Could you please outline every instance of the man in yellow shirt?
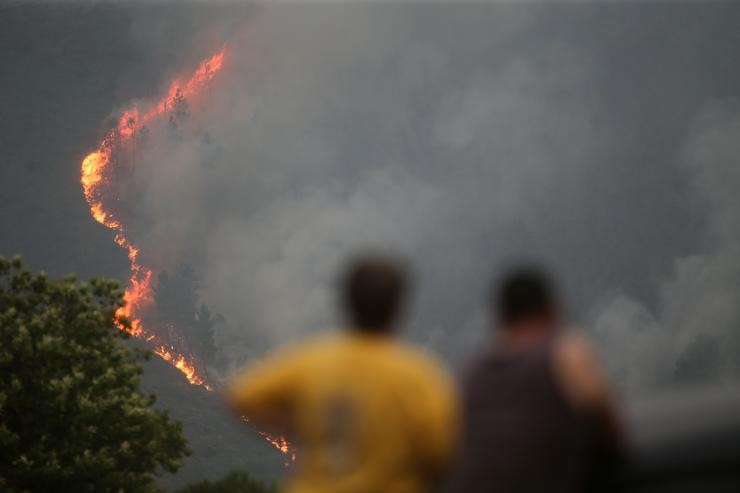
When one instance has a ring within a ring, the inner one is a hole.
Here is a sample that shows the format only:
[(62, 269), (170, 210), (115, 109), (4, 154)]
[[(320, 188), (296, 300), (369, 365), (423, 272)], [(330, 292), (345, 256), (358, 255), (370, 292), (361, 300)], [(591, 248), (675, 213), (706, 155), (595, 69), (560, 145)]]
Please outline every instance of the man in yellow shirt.
[(434, 478), (446, 468), (453, 448), (457, 429), (457, 399), (452, 383), (446, 374), (432, 358), (394, 340), (407, 292), (407, 280), (402, 266), (394, 260), (380, 256), (363, 256), (352, 263), (341, 280), (341, 301), (351, 328), (340, 334), (324, 337), (300, 347), (283, 350), (237, 376), (231, 384), (230, 397), (234, 406), (259, 426), (290, 431), (299, 448), (295, 474), (285, 489), (292, 493), (414, 493), (427, 490)]

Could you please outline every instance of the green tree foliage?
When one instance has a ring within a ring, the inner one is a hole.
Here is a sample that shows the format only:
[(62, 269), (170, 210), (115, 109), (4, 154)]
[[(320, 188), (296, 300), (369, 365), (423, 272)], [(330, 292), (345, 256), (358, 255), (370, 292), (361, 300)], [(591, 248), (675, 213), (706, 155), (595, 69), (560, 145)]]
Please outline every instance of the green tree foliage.
[[(120, 340), (126, 335), (114, 326), (115, 310), (122, 305), (121, 291), (116, 281), (94, 280), (80, 284), (72, 277), (51, 281), (42, 273), (33, 273), (24, 267), (18, 258), (11, 262), (0, 257), (0, 492), (142, 492), (159, 491), (152, 476), (159, 471), (175, 472), (188, 452), (180, 424), (171, 420), (166, 412), (151, 408), (156, 398), (139, 393), (142, 351), (129, 349)], [(119, 318), (118, 323), (129, 324), (127, 320)]]
[(244, 472), (232, 472), (220, 480), (214, 481), (205, 481), (197, 483), (181, 489), (178, 493), (273, 493), (277, 490), (273, 486), (269, 486), (264, 483), (253, 478)]

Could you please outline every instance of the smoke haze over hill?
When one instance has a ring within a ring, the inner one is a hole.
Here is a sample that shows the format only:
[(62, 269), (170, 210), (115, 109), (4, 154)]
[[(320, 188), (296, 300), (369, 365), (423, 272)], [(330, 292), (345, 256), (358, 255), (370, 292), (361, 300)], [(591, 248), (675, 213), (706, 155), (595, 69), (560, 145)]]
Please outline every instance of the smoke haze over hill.
[(111, 242), (110, 234), (91, 220), (79, 187), (78, 164), (129, 100), (157, 97), (172, 77), (227, 43), (230, 63), (203, 103), (191, 102), (188, 119), (173, 130), (163, 123), (140, 150), (125, 195), (143, 257), (159, 270), (174, 271), (181, 264), (191, 265), (201, 278), (200, 299), (225, 318), (216, 331), (222, 374), (273, 347), (337, 325), (333, 300), (334, 275), (343, 258), (360, 247), (375, 246), (403, 252), (414, 260), (417, 294), (405, 334), (458, 367), (486, 334), (483, 297), (492, 276), (514, 259), (539, 258), (559, 275), (572, 317), (594, 336), (624, 391), (638, 393), (687, 381), (715, 382), (740, 377), (740, 311), (738, 307), (740, 255), (740, 133), (739, 7), (731, 5), (579, 5), (293, 5), (156, 7), (103, 5), (0, 7), (0, 57), (13, 69), (0, 72), (0, 143), (2, 192), (0, 254), (23, 253), (33, 265), (51, 272), (125, 277), (126, 258)]
[(418, 295), (408, 334), (457, 364), (485, 331), (481, 294), (496, 269), (517, 258), (539, 258), (558, 272), (578, 322), (594, 332), (621, 383), (631, 392), (667, 385), (676, 379), (727, 378), (736, 373), (737, 344), (728, 344), (740, 319), (731, 301), (736, 294), (733, 225), (736, 159), (731, 148), (737, 138), (736, 111), (729, 82), (740, 75), (725, 71), (733, 40), (731, 9), (686, 6), (668, 11), (658, 6), (607, 7), (571, 6), (264, 6), (238, 28), (230, 43), (232, 65), (194, 129), (197, 135), (148, 148), (140, 175), (143, 213), (147, 216), (146, 250), (174, 262), (192, 262), (204, 276), (203, 298), (228, 321), (218, 334), (221, 348), (233, 363), (340, 322), (333, 318), (332, 281), (341, 259), (362, 246), (388, 247), (414, 257), (418, 276)]

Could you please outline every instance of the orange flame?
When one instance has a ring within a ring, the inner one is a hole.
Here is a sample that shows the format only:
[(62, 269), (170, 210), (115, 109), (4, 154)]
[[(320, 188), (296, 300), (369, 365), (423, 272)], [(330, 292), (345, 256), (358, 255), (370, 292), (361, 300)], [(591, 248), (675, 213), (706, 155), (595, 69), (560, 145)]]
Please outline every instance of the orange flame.
[[(112, 151), (115, 144), (124, 144), (133, 138), (137, 130), (147, 123), (165, 114), (171, 101), (180, 93), (183, 97), (194, 97), (223, 67), (225, 59), (225, 47), (202, 62), (194, 73), (187, 79), (173, 81), (165, 97), (153, 105), (152, 109), (141, 116), (137, 105), (125, 110), (120, 117), (117, 127), (108, 132), (96, 151), (92, 152), (85, 157), (81, 166), (81, 184), (93, 218), (102, 225), (116, 232), (114, 240), (119, 246), (126, 250), (130, 263), (130, 277), (124, 293), (125, 305), (116, 311), (117, 317), (127, 317), (132, 325), (128, 331), (134, 336), (156, 341), (158, 337), (143, 326), (141, 316), (143, 312), (152, 302), (152, 270), (138, 262), (139, 250), (126, 235), (126, 231), (122, 223), (104, 204), (104, 195), (111, 179)], [(160, 344), (154, 352), (170, 363), (183, 373), (191, 384), (203, 386), (210, 389), (202, 375), (197, 371), (193, 358), (175, 352)]]
[[(266, 432), (258, 430), (255, 430), (257, 433), (281, 452), (287, 456), (289, 460), (285, 461), (283, 466), (288, 467), (291, 462), (295, 462), (296, 458), (296, 452), (294, 446), (283, 436), (274, 437)], [(250, 423), (248, 416), (242, 416), (241, 419), (246, 423)]]
[(193, 385), (202, 385), (205, 389), (210, 391), (213, 390), (197, 372), (192, 358), (188, 358), (180, 353), (176, 353), (172, 346), (169, 350), (165, 347), (161, 346), (156, 348), (154, 352), (165, 360), (169, 362), (184, 374), (189, 382)]
[(264, 438), (271, 444), (275, 447), (282, 453), (287, 456), (289, 460), (286, 460), (283, 465), (287, 468), (291, 462), (295, 462), (296, 458), (296, 453), (295, 451), (285, 437), (281, 436), (276, 438), (269, 435), (267, 432), (257, 431), (258, 434)]
[[(198, 370), (194, 358), (176, 351), (174, 347), (163, 344), (158, 336), (144, 327), (142, 321), (142, 312), (152, 304), (152, 270), (138, 262), (139, 250), (126, 235), (126, 231), (122, 223), (105, 205), (103, 200), (106, 189), (110, 182), (112, 159), (112, 150), (116, 143), (124, 144), (133, 138), (137, 130), (149, 122), (167, 113), (178, 98), (194, 98), (225, 65), (226, 49), (222, 49), (204, 61), (188, 79), (177, 79), (171, 83), (166, 96), (153, 105), (149, 111), (141, 115), (137, 106), (125, 110), (120, 117), (116, 127), (107, 133), (97, 150), (85, 156), (81, 166), (81, 184), (92, 215), (96, 221), (115, 232), (114, 242), (127, 251), (130, 264), (130, 277), (124, 293), (125, 305), (116, 311), (116, 317), (125, 317), (130, 320), (132, 327), (125, 329), (132, 335), (155, 343), (155, 353), (183, 373), (190, 383), (211, 390), (203, 375)], [(295, 454), (285, 437), (274, 438), (263, 432), (258, 433), (285, 454), (290, 454), (291, 460), (295, 460)]]
[[(156, 354), (182, 372), (190, 384), (200, 386), (209, 391), (213, 390), (204, 377), (198, 370), (195, 359), (179, 352), (172, 346), (165, 345), (157, 334), (147, 329), (142, 322), (142, 315), (152, 302), (152, 281), (153, 271), (139, 262), (139, 249), (126, 235), (126, 231), (121, 221), (104, 205), (104, 196), (110, 181), (113, 147), (130, 141), (141, 127), (172, 110), (178, 98), (194, 98), (204, 88), (223, 67), (226, 59), (226, 50), (224, 48), (202, 62), (188, 79), (176, 79), (171, 83), (166, 96), (154, 104), (149, 111), (141, 115), (138, 106), (133, 106), (122, 113), (115, 128), (109, 131), (97, 149), (86, 156), (81, 165), (81, 183), (85, 198), (89, 205), (91, 214), (96, 221), (115, 232), (114, 242), (127, 251), (130, 264), (130, 276), (124, 295), (125, 305), (116, 311), (116, 318), (125, 317), (131, 322), (131, 327), (126, 329), (132, 335), (154, 343)], [(263, 432), (257, 432), (293, 461), (296, 454), (287, 440), (283, 437), (274, 438)]]

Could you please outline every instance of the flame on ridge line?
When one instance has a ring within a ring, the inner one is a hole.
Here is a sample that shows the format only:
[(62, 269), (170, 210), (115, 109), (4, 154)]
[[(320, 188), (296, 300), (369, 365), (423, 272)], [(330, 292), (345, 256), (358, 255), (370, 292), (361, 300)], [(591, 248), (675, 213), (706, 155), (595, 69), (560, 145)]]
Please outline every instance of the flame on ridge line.
[[(129, 142), (141, 127), (163, 116), (172, 108), (171, 104), (179, 97), (190, 99), (198, 95), (224, 66), (226, 59), (226, 46), (203, 61), (188, 79), (176, 79), (170, 84), (167, 95), (152, 105), (148, 111), (142, 114), (136, 105), (124, 111), (120, 117), (117, 126), (107, 133), (96, 150), (88, 154), (82, 161), (80, 182), (92, 216), (99, 223), (115, 232), (114, 242), (126, 251), (130, 264), (130, 276), (123, 296), (125, 304), (116, 310), (116, 318), (125, 317), (132, 323), (129, 329), (117, 322), (118, 327), (136, 337), (144, 339), (153, 344), (155, 353), (183, 373), (190, 384), (200, 386), (209, 391), (214, 390), (198, 370), (194, 358), (176, 351), (173, 346), (165, 344), (158, 335), (143, 326), (141, 313), (152, 304), (152, 269), (139, 262), (139, 248), (127, 237), (124, 225), (104, 204), (104, 196), (111, 179), (112, 154), (115, 146)], [(283, 436), (275, 438), (264, 432), (256, 432), (294, 462), (295, 452)]]
[[(258, 430), (255, 430), (258, 434), (271, 444), (286, 456), (288, 460), (285, 461), (283, 466), (288, 467), (292, 461), (294, 463), (297, 457), (295, 449), (291, 444), (284, 436), (280, 435), (276, 437), (272, 436), (266, 432)], [(243, 422), (251, 424), (249, 418), (244, 415), (240, 417)]]
[(147, 330), (142, 323), (141, 312), (152, 303), (152, 270), (138, 262), (139, 249), (126, 235), (126, 231), (122, 223), (110, 210), (106, 209), (103, 199), (106, 189), (110, 183), (111, 159), (114, 146), (127, 143), (134, 137), (136, 130), (166, 113), (171, 102), (177, 97), (191, 98), (197, 95), (224, 66), (226, 51), (224, 47), (203, 62), (188, 79), (176, 79), (170, 85), (167, 95), (154, 104), (146, 113), (141, 114), (137, 105), (123, 112), (116, 127), (108, 132), (97, 149), (86, 156), (81, 164), (81, 182), (85, 198), (89, 205), (91, 214), (96, 221), (115, 232), (114, 241), (126, 251), (130, 264), (130, 276), (123, 296), (125, 304), (116, 311), (117, 318), (123, 316), (130, 320), (131, 326), (127, 331), (132, 335), (152, 342), (156, 345), (155, 353), (170, 363), (183, 373), (191, 384), (211, 389), (197, 369), (193, 358), (178, 352), (164, 344), (155, 333)]

